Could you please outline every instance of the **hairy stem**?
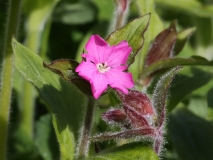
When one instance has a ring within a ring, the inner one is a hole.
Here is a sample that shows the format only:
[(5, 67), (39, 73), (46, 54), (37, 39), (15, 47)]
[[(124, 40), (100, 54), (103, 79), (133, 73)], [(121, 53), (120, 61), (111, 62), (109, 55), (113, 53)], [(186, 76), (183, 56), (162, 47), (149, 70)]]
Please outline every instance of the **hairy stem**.
[(7, 16), (6, 32), (4, 44), (3, 49), (3, 62), (1, 74), (1, 78), (0, 99), (0, 136), (0, 159), (4, 160), (5, 158), (6, 160), (6, 152), (7, 136), (9, 120), (9, 116), (11, 99), (12, 87), (13, 67), (13, 56), (12, 49), (11, 40), (13, 36), (16, 36), (18, 30), (19, 18), (21, 7), (21, 0), (10, 0), (9, 2), (8, 17)]
[(139, 129), (127, 130), (122, 132), (114, 133), (106, 133), (99, 136), (90, 137), (89, 139), (92, 141), (101, 141), (113, 139), (118, 138), (131, 138), (137, 136), (148, 136), (152, 137), (156, 134), (154, 134), (155, 130), (152, 128), (137, 128)]
[(88, 138), (89, 139), (92, 123), (92, 119), (94, 110), (95, 100), (94, 98), (89, 98), (85, 118), (83, 126), (81, 130), (81, 135), (79, 143), (77, 155), (77, 159), (82, 159), (86, 157), (88, 152), (89, 146), (89, 142)]
[(115, 13), (113, 14), (113, 18), (112, 18), (110, 27), (109, 28), (108, 34), (109, 34), (114, 31), (119, 29), (124, 26), (125, 23), (128, 15), (128, 12), (130, 0), (114, 0), (116, 6), (115, 7)]
[(157, 128), (156, 132), (158, 133), (154, 135), (157, 137), (155, 137), (153, 145), (153, 148), (156, 153), (156, 154), (160, 156), (160, 155), (162, 151), (164, 140), (162, 129), (162, 127), (158, 128)]
[(116, 24), (115, 28), (116, 30), (122, 28), (125, 23), (125, 19), (126, 21), (129, 6), (130, 0), (115, 0), (117, 5), (116, 12)]
[(117, 15), (116, 20), (116, 24), (115, 28), (116, 30), (121, 28), (123, 26), (124, 22), (124, 17), (125, 19), (124, 12), (117, 12), (117, 13), (116, 17)]

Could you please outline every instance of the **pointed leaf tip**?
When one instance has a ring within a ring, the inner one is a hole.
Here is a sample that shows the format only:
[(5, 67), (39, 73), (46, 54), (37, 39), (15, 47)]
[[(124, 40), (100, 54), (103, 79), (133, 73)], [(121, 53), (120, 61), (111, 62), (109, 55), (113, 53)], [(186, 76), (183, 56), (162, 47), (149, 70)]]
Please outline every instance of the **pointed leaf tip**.
[(174, 55), (178, 55), (182, 50), (189, 37), (196, 31), (196, 27), (191, 27), (193, 28), (190, 28), (183, 30), (177, 34), (177, 40), (174, 47)]
[(158, 81), (154, 90), (153, 97), (153, 105), (156, 110), (157, 114), (157, 118), (156, 123), (157, 121), (157, 126), (160, 127), (162, 126), (166, 118), (165, 116), (166, 112), (166, 106), (167, 98), (170, 86), (172, 81), (174, 77), (177, 73), (182, 67), (181, 66), (177, 66), (173, 68), (161, 77), (159, 81)]

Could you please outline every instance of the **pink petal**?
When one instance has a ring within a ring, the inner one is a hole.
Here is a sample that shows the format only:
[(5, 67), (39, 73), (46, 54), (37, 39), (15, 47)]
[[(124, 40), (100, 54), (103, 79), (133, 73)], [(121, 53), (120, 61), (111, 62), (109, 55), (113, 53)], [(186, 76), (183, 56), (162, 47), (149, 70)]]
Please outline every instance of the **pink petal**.
[(105, 74), (103, 74), (100, 73), (95, 75), (96, 77), (93, 78), (91, 83), (93, 95), (96, 99), (108, 88), (108, 84), (106, 83), (108, 83), (107, 76), (106, 78)]
[(89, 40), (85, 47), (88, 53), (89, 58), (95, 63), (104, 63), (105, 61), (105, 54), (109, 54), (108, 53), (109, 46), (106, 41), (99, 36), (97, 35), (92, 35)]
[(127, 87), (128, 88), (132, 88), (134, 85), (133, 78), (131, 73), (122, 72), (118, 69), (111, 69), (107, 72), (106, 76), (107, 75), (109, 81), (108, 82), (111, 87), (114, 88), (118, 89), (122, 91), (126, 94), (128, 93)]
[(78, 72), (79, 76), (80, 76), (85, 79), (89, 81), (90, 82), (93, 95), (96, 99), (108, 88), (108, 82), (109, 82), (106, 76), (98, 71), (95, 64), (94, 64), (90, 62), (84, 62), (84, 61), (76, 68), (76, 72)]
[(117, 69), (115, 70), (122, 72), (126, 70), (128, 67), (126, 66), (119, 66), (113, 69)]
[(83, 62), (79, 64), (79, 65), (76, 69), (75, 71), (78, 72), (79, 75), (89, 81), (91, 81), (92, 77), (93, 79), (94, 77), (97, 73), (98, 72), (95, 64), (94, 64), (90, 62), (84, 62), (83, 60)]
[(128, 44), (126, 41), (124, 41), (120, 42), (117, 46), (111, 46), (112, 50), (110, 55), (107, 60), (109, 66), (113, 66), (115, 67), (121, 65), (126, 65), (127, 60), (130, 53), (131, 53), (132, 49)]

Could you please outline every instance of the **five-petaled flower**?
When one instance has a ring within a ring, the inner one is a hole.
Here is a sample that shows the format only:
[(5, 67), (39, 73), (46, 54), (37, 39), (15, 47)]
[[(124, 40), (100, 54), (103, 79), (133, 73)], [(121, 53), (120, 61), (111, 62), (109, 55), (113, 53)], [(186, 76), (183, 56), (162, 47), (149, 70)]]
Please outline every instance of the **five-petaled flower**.
[(82, 54), (83, 60), (76, 69), (76, 72), (83, 78), (90, 82), (93, 95), (96, 99), (108, 88), (108, 85), (113, 88), (121, 91), (126, 94), (128, 93), (128, 89), (133, 87), (134, 85), (132, 74), (124, 71), (128, 68), (127, 64), (127, 60), (130, 53), (131, 53), (132, 49), (125, 40), (116, 45), (111, 47), (104, 39), (97, 35), (92, 35), (89, 40), (85, 47), (87, 51), (87, 54)]

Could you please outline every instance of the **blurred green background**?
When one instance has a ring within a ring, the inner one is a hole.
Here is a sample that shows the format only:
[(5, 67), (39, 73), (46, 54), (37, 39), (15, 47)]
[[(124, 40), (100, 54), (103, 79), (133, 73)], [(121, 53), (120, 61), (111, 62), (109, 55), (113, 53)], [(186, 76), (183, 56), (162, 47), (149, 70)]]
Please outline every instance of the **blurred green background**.
[[(45, 62), (50, 62), (54, 60), (63, 58), (74, 59), (81, 62), (81, 54), (87, 41), (92, 34), (98, 34), (105, 38), (114, 30), (109, 30), (114, 11), (114, 5), (113, 0), (38, 0), (34, 1), (28, 0), (23, 0), (21, 17), (18, 40), (33, 51), (42, 57)], [(169, 160), (174, 160), (178, 159), (185, 160), (208, 160), (213, 159), (213, 88), (213, 68), (201, 66), (191, 67), (187, 66), (182, 70), (180, 75), (175, 80), (172, 86), (169, 101), (174, 104), (168, 109), (171, 113), (168, 119), (167, 140), (165, 153), (162, 159)], [(22, 79), (19, 73), (15, 71), (14, 85), (13, 90), (11, 115), (10, 117), (8, 159), (15, 160), (43, 160), (57, 160), (59, 156), (59, 150), (55, 134), (51, 122), (51, 118), (43, 102), (39, 97), (37, 91), (30, 85)], [(203, 57), (210, 61), (213, 60), (213, 0), (149, 0), (132, 0), (129, 11), (128, 21), (150, 12), (153, 16), (159, 15), (160, 21), (151, 21), (149, 33), (153, 31), (154, 36), (164, 29), (168, 27), (173, 20), (177, 20), (178, 24), (177, 27), (178, 31), (192, 27), (196, 27), (196, 31), (189, 39), (178, 57), (188, 58), (193, 55), (198, 55)], [(0, 0), (0, 47), (2, 49), (7, 8), (7, 1)], [(106, 127), (103, 121), (97, 120), (97, 128), (101, 131)], [(145, 43), (148, 47), (142, 52), (147, 53), (150, 43), (154, 37), (148, 37), (147, 41), (145, 35)], [(31, 121), (31, 130), (24, 129), (27, 121)], [(26, 119), (22, 118), (27, 114), (32, 118)], [(101, 143), (101, 149), (109, 145)], [(142, 7), (137, 7), (139, 2)], [(151, 93), (153, 89), (147, 89)], [(30, 107), (29, 111), (25, 110)], [(2, 54), (0, 60), (2, 62)], [(133, 66), (133, 72), (135, 71)]]

